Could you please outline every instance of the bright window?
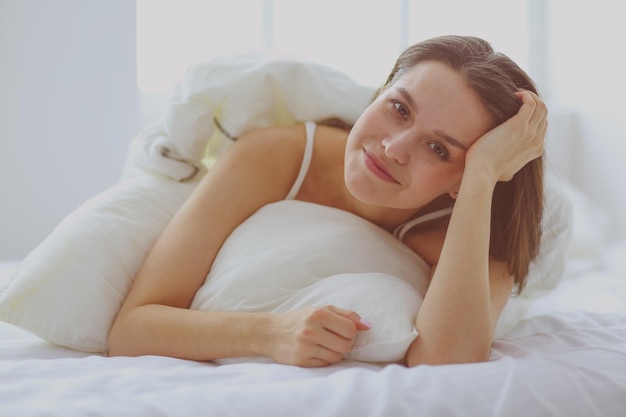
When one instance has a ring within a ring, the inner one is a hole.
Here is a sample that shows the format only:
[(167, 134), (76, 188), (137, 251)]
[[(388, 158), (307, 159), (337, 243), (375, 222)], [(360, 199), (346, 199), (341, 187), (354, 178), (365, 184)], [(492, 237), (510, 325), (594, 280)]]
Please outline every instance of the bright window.
[(519, 1), (487, 0), (441, 0), (435, 1), (413, 0), (150, 0), (137, 0), (138, 36), (138, 88), (145, 93), (167, 93), (183, 75), (187, 66), (227, 53), (268, 48), (283, 54), (329, 65), (346, 73), (358, 81), (376, 86), (383, 82), (397, 55), (411, 43), (436, 35), (447, 34), (466, 34), (484, 37), (524, 67), (529, 67), (529, 32), (528, 3), (537, 0)]
[(181, 78), (189, 65), (214, 58), (224, 53), (232, 53), (236, 49), (257, 49), (264, 46), (263, 0), (233, 0), (229, 1), (201, 0), (137, 0), (137, 85), (142, 92), (155, 93), (164, 93), (170, 90)]
[(522, 66), (527, 66), (528, 58), (528, 34), (527, 1), (483, 0), (462, 1), (458, 0), (440, 0), (427, 2), (418, 0), (411, 0), (409, 10), (409, 42), (413, 43), (430, 37), (448, 34), (469, 35), (481, 37), (491, 42), (496, 49), (504, 53)]

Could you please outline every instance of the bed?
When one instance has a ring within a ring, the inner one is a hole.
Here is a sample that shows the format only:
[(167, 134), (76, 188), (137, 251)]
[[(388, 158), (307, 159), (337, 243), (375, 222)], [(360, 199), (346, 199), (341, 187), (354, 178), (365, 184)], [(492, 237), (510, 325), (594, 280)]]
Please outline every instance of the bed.
[[(216, 71), (229, 74), (229, 80), (221, 76), (218, 91), (230, 82), (240, 84), (249, 77), (251, 64), (255, 75), (269, 67), (270, 75), (280, 75), (285, 61), (267, 61), (259, 67), (258, 58), (240, 57), (191, 69), (159, 122), (146, 128), (131, 145), (123, 183), (84, 204), (22, 262), (0, 262), (2, 320), (0, 330), (0, 416), (76, 416), (95, 415), (174, 416), (189, 415), (250, 416), (623, 416), (626, 408), (626, 240), (608, 238), (604, 213), (568, 178), (561, 178), (560, 189), (572, 208), (569, 237), (554, 247), (562, 257), (562, 269), (547, 271), (551, 284), (538, 287), (497, 336), (488, 363), (406, 368), (397, 364), (347, 359), (335, 366), (309, 370), (256, 360), (216, 362), (198, 362), (154, 356), (132, 358), (107, 356), (103, 350), (102, 329), (106, 329), (129, 283), (101, 278), (108, 273), (131, 276), (162, 225), (194, 186), (191, 178), (202, 174), (226, 145), (226, 139), (256, 125), (325, 118), (319, 108), (350, 121), (370, 97), (371, 90), (358, 88), (332, 71), (309, 64), (296, 70), (297, 77), (278, 76), (270, 85), (270, 92), (264, 91), (270, 77), (254, 78), (259, 84), (246, 84), (246, 101), (251, 94), (274, 97), (296, 86), (310, 93), (306, 102), (288, 101), (285, 97), (268, 107), (247, 109), (247, 113), (230, 111), (228, 106), (239, 107), (231, 89), (225, 99), (217, 100), (217, 87), (207, 87), (207, 78), (214, 79)], [(358, 108), (347, 108), (335, 99), (350, 93)], [(154, 212), (135, 214), (136, 198), (141, 198)], [(137, 184), (146, 189), (145, 178), (159, 192), (137, 196)], [(132, 228), (135, 240), (121, 245), (116, 233), (127, 233)], [(113, 200), (119, 205), (105, 213), (110, 222), (104, 222), (102, 208)], [(168, 203), (156, 210), (155, 199), (163, 200), (159, 193), (167, 193)], [(96, 241), (93, 229), (105, 223), (106, 229)], [(8, 309), (21, 310), (22, 318), (7, 313)], [(294, 75), (294, 63), (289, 63), (284, 71)], [(171, 143), (172, 137), (187, 139), (186, 143)], [(310, 107), (311, 100), (332, 104)], [(320, 82), (329, 83), (336, 87), (319, 89)], [(208, 90), (213, 100), (200, 99)], [(198, 137), (212, 137), (210, 145)]]

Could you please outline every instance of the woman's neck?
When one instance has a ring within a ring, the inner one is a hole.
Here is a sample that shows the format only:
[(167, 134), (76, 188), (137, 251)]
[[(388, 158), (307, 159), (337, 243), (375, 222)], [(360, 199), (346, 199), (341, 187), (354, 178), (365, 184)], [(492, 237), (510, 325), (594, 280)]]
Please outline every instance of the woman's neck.
[(435, 199), (421, 208), (411, 209), (398, 209), (364, 203), (353, 196), (344, 184), (346, 206), (344, 210), (349, 211), (387, 230), (392, 231), (402, 224), (416, 217), (430, 213), (440, 209), (450, 207), (453, 203), (452, 199), (447, 195), (443, 195)]

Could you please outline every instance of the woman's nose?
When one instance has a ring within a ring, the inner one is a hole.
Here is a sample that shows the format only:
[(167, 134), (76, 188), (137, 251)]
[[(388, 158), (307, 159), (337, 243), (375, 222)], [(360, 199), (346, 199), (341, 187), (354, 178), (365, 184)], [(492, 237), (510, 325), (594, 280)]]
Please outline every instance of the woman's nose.
[(410, 153), (408, 135), (400, 133), (396, 133), (394, 134), (390, 134), (381, 141), (382, 146), (387, 157), (394, 160), (399, 164), (404, 165), (410, 160)]

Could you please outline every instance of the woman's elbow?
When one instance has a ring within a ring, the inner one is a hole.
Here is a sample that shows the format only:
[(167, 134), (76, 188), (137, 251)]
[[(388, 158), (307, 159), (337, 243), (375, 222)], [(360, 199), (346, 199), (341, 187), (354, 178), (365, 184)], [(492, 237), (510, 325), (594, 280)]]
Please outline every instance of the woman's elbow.
[(433, 346), (429, 347), (419, 340), (419, 335), (407, 352), (405, 363), (407, 367), (413, 367), (419, 365), (439, 365), (462, 364), (488, 362), (491, 350), (491, 342), (487, 347), (482, 346), (455, 348), (450, 348), (439, 346)]
[(126, 326), (123, 318), (118, 316), (114, 322), (108, 334), (107, 340), (108, 350), (108, 356), (138, 356), (132, 353), (130, 347), (130, 342), (131, 338), (128, 333), (123, 330), (128, 326)]

